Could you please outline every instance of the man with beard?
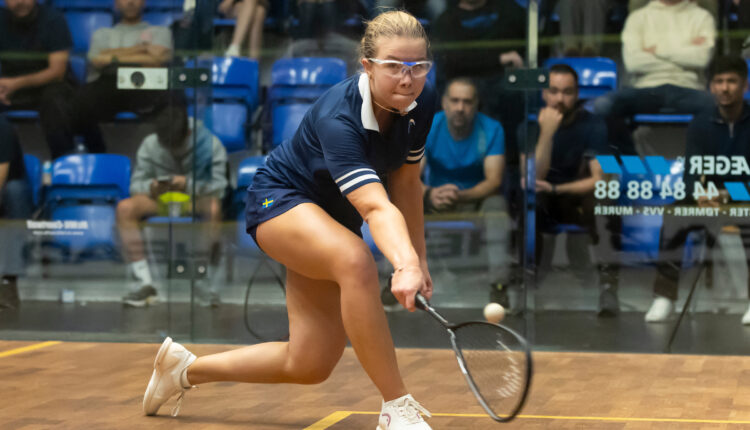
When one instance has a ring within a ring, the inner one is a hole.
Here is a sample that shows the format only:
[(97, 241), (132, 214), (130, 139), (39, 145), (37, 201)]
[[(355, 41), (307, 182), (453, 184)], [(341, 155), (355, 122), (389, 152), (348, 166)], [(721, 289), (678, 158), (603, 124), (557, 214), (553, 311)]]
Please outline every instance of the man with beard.
[(105, 146), (98, 125), (101, 121), (113, 119), (118, 112), (128, 111), (147, 116), (163, 108), (166, 91), (140, 90), (117, 90), (117, 68), (121, 66), (136, 67), (158, 67), (166, 65), (171, 57), (172, 43), (171, 32), (167, 27), (153, 26), (142, 20), (145, 0), (115, 0), (115, 7), (121, 14), (121, 21), (112, 28), (103, 28), (96, 31), (92, 36), (88, 57), (90, 66), (87, 79), (88, 83), (81, 88), (76, 98), (76, 106), (75, 129), (84, 135), (90, 152), (105, 152)]
[(508, 261), (507, 249), (509, 226), (505, 202), (499, 192), (505, 164), (505, 134), (502, 126), (498, 121), (478, 112), (479, 102), (478, 88), (469, 78), (459, 77), (449, 81), (442, 99), (443, 111), (435, 115), (427, 140), (424, 160), (421, 167), (428, 172), (425, 177), (424, 204), (426, 213), (480, 213), (486, 234), (488, 262), (492, 299), (508, 307), (508, 301), (503, 288), (503, 263)]
[[(748, 67), (744, 60), (738, 57), (721, 56), (714, 59), (708, 68), (709, 89), (715, 100), (715, 107), (695, 116), (687, 130), (685, 192), (688, 199), (694, 198), (697, 206), (724, 209), (715, 216), (675, 216), (665, 211), (660, 241), (659, 259), (657, 263), (658, 274), (654, 282), (655, 299), (645, 317), (646, 322), (664, 322), (670, 319), (675, 307), (685, 242), (689, 233), (696, 230), (705, 232), (707, 244), (713, 246), (720, 232), (739, 234), (739, 230), (735, 226), (748, 216), (736, 217), (731, 214), (742, 214), (743, 207), (734, 208), (729, 204), (729, 194), (723, 188), (724, 181), (747, 184), (750, 178), (746, 168), (734, 168), (743, 164), (736, 162), (743, 159), (745, 167), (750, 156), (750, 106), (744, 101), (743, 97), (748, 88)], [(724, 175), (705, 173), (701, 167), (702, 160), (715, 159), (722, 156), (734, 161), (734, 167)], [(696, 181), (707, 191), (712, 182), (716, 187), (716, 192), (705, 196), (694, 195)], [(742, 318), (742, 324), (750, 325), (750, 308)], [(738, 227), (743, 230), (747, 230), (747, 223)], [(728, 267), (731, 271), (736, 267), (728, 262)], [(678, 201), (679, 206), (685, 206), (685, 201)]]
[(53, 159), (73, 150), (73, 138), (68, 126), (70, 109), (68, 102), (72, 96), (74, 79), (68, 69), (69, 52), (73, 45), (72, 38), (65, 20), (61, 13), (45, 5), (37, 4), (35, 0), (5, 0), (6, 8), (0, 8), (0, 50), (3, 54), (0, 58), (0, 111), (8, 109), (19, 110), (38, 110), (42, 127)]
[[(593, 214), (594, 192), (596, 182), (604, 179), (604, 174), (595, 156), (609, 153), (606, 124), (601, 118), (583, 109), (578, 99), (578, 75), (570, 66), (559, 64), (551, 67), (549, 71), (549, 88), (543, 90), (544, 106), (538, 116), (538, 124), (531, 124), (527, 133), (520, 129), (520, 139), (526, 139), (528, 147), (535, 147), (535, 177), (537, 226), (536, 253), (539, 283), (548, 270), (552, 260), (556, 235), (573, 225), (587, 234), (568, 234), (566, 248), (572, 271), (582, 285), (600, 285), (599, 316), (615, 316), (618, 312), (616, 265), (600, 263), (598, 274), (594, 267), (594, 247), (598, 242), (595, 218)], [(525, 167), (525, 158), (522, 153), (520, 166)]]

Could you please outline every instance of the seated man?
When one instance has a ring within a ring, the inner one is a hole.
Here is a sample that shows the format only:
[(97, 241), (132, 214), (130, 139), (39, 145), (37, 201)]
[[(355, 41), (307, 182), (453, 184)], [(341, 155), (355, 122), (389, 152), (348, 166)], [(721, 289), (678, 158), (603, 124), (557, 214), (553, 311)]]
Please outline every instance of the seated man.
[(155, 118), (156, 133), (146, 137), (139, 148), (130, 188), (131, 197), (120, 202), (117, 207), (117, 225), (130, 269), (139, 283), (140, 289), (123, 297), (124, 305), (140, 307), (154, 303), (158, 298), (145, 253), (143, 241), (137, 224), (144, 218), (157, 214), (159, 196), (168, 191), (173, 191), (191, 194), (195, 183), (196, 208), (209, 230), (207, 236), (212, 242), (209, 273), (214, 272), (220, 258), (217, 245), (218, 224), (221, 219), (221, 200), (227, 186), (226, 173), (227, 155), (222, 143), (199, 121), (189, 121), (184, 101), (175, 101), (158, 113)]
[(703, 89), (701, 73), (710, 60), (716, 37), (715, 22), (710, 13), (689, 0), (653, 0), (646, 6), (636, 10), (628, 16), (622, 34), (624, 63), (628, 72), (634, 75), (633, 87), (609, 93), (597, 99), (594, 104), (594, 112), (605, 117), (628, 117), (641, 113), (684, 113), (697, 114), (711, 103), (711, 97)]
[(425, 213), (465, 212), (480, 212), (483, 216), (487, 239), (488, 269), (491, 285), (492, 299), (508, 307), (508, 301), (503, 286), (503, 263), (507, 263), (507, 252), (508, 220), (499, 213), (505, 209), (505, 202), (499, 193), (505, 161), (504, 152), (504, 130), (500, 123), (478, 112), (479, 94), (476, 86), (469, 78), (455, 78), (448, 83), (442, 99), (443, 111), (435, 115), (426, 143), (425, 155), (422, 167), (427, 170), (424, 195)]
[(167, 27), (153, 26), (142, 20), (145, 0), (115, 0), (115, 7), (121, 14), (121, 21), (112, 28), (101, 28), (92, 35), (88, 56), (90, 66), (87, 77), (88, 83), (79, 90), (75, 102), (75, 130), (84, 135), (90, 152), (104, 152), (106, 147), (99, 129), (99, 122), (113, 119), (118, 112), (128, 111), (143, 115), (148, 115), (160, 110), (164, 103), (166, 92), (151, 90), (117, 90), (117, 67), (122, 66), (155, 67), (166, 66), (171, 57), (172, 43), (171, 32)]
[[(726, 214), (718, 213), (714, 216), (675, 216), (667, 210), (664, 216), (660, 241), (659, 258), (657, 262), (658, 273), (654, 283), (655, 299), (645, 317), (646, 322), (661, 322), (669, 320), (674, 310), (677, 297), (685, 241), (689, 232), (699, 230), (707, 232), (707, 243), (712, 246), (722, 228), (729, 225), (739, 225), (743, 229), (747, 228), (746, 217), (732, 217), (731, 206), (724, 205), (729, 201), (727, 192), (721, 189), (724, 181), (747, 183), (750, 179), (750, 175), (740, 172), (723, 175), (703, 174), (699, 161), (705, 156), (738, 156), (744, 160), (750, 160), (750, 107), (742, 98), (748, 87), (748, 68), (744, 60), (737, 57), (717, 57), (708, 68), (710, 93), (715, 97), (714, 108), (694, 117), (688, 128), (685, 158), (685, 195), (698, 206), (728, 209)], [(715, 195), (708, 196), (694, 195), (696, 181), (706, 193), (715, 186)], [(750, 308), (742, 318), (742, 324), (750, 324)], [(686, 201), (676, 201), (677, 206), (686, 206)]]
[[(535, 148), (536, 232), (536, 254), (539, 283), (547, 272), (552, 261), (556, 235), (562, 225), (575, 225), (587, 234), (572, 234), (567, 237), (567, 255), (575, 275), (583, 285), (600, 285), (599, 316), (614, 316), (620, 311), (617, 296), (617, 275), (611, 272), (617, 265), (602, 264), (599, 269), (599, 279), (594, 279), (597, 274), (593, 259), (593, 246), (599, 242), (593, 208), (595, 183), (604, 179), (604, 173), (594, 156), (609, 153), (606, 124), (601, 118), (583, 109), (578, 99), (578, 75), (569, 65), (553, 65), (549, 71), (549, 88), (543, 90), (544, 108), (539, 112), (538, 124), (530, 124), (527, 136), (521, 127), (520, 139), (526, 139), (527, 147)], [(522, 167), (526, 166), (524, 154), (521, 155)]]
[(0, 254), (0, 312), (4, 309), (16, 309), (20, 304), (17, 288), (17, 277), (23, 274), (24, 270), (22, 253), (25, 234), (25, 225), (12, 225), (5, 219), (19, 220), (30, 219), (33, 207), (30, 187), (26, 175), (22, 152), (16, 135), (11, 125), (4, 116), (0, 115), (0, 219), (0, 243), (6, 244)]
[(70, 128), (70, 100), (74, 91), (73, 86), (74, 79), (68, 68), (69, 52), (73, 45), (72, 38), (63, 14), (43, 4), (37, 4), (35, 0), (6, 0), (6, 8), (0, 7), (0, 52), (6, 53), (0, 57), (0, 111), (10, 108), (16, 110), (38, 110), (42, 126), (52, 159), (74, 151), (73, 135)]

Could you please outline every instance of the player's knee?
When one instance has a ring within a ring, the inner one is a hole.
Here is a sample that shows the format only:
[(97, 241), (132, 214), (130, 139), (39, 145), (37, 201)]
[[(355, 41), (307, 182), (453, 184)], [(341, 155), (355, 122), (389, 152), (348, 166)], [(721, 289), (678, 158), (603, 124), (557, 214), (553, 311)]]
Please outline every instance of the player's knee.
[(306, 360), (301, 360), (294, 363), (290, 371), (296, 383), (308, 385), (320, 384), (329, 378), (337, 362), (330, 362), (322, 360), (310, 360), (309, 358)]
[(370, 278), (377, 277), (377, 268), (373, 257), (369, 249), (365, 243), (361, 242), (348, 248), (342, 253), (341, 258), (337, 265), (337, 280), (340, 285), (345, 285), (350, 284), (359, 286), (363, 285), (362, 280)]

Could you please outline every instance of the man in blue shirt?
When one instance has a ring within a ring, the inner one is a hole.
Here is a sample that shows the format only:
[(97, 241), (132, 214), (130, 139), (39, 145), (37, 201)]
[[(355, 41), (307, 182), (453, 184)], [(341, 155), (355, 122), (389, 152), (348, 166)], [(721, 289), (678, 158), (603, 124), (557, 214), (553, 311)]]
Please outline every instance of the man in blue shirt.
[[(594, 269), (593, 246), (599, 243), (593, 209), (595, 183), (604, 179), (604, 173), (594, 156), (609, 153), (606, 125), (603, 119), (583, 109), (578, 99), (578, 77), (576, 72), (567, 65), (555, 65), (550, 68), (549, 87), (542, 92), (546, 106), (540, 111), (537, 122), (530, 125), (527, 134), (521, 126), (519, 140), (526, 139), (528, 147), (535, 147), (536, 227), (536, 254), (540, 282), (552, 262), (556, 234), (567, 231), (586, 234), (569, 234), (566, 241), (567, 255), (571, 263), (571, 269), (582, 285), (600, 285), (599, 316), (614, 316), (620, 311), (616, 294), (617, 277), (614, 271), (617, 265), (599, 264), (599, 279), (590, 279), (598, 273)], [(522, 154), (522, 168), (527, 165)]]
[[(653, 323), (669, 321), (673, 313), (677, 296), (685, 242), (689, 233), (696, 230), (705, 232), (707, 245), (713, 246), (719, 234), (723, 232), (739, 234), (738, 224), (741, 230), (747, 231), (746, 217), (740, 208), (729, 206), (729, 194), (723, 189), (725, 182), (748, 183), (750, 176), (741, 169), (732, 168), (723, 175), (709, 173), (700, 168), (708, 160), (716, 160), (722, 156), (728, 159), (747, 161), (750, 156), (750, 106), (742, 99), (748, 88), (748, 69), (744, 59), (737, 57), (717, 57), (708, 67), (709, 89), (714, 98), (716, 106), (694, 117), (687, 130), (685, 180), (686, 197), (693, 198), (698, 207), (723, 209), (714, 216), (675, 216), (667, 209), (664, 217), (660, 240), (659, 258), (656, 264), (658, 271), (654, 284), (655, 299), (645, 317), (646, 322)], [(707, 192), (705, 196), (694, 195), (697, 182)], [(750, 325), (750, 309), (742, 317), (742, 324)], [(736, 266), (730, 263), (726, 266), (731, 270)], [(685, 206), (685, 201), (677, 201), (678, 205)], [(728, 232), (723, 230), (730, 225)]]
[(487, 237), (488, 270), (493, 293), (492, 300), (508, 306), (507, 296), (502, 291), (503, 262), (508, 260), (506, 247), (509, 228), (507, 216), (501, 216), (506, 204), (499, 193), (505, 162), (505, 134), (501, 124), (478, 111), (479, 101), (478, 89), (471, 79), (460, 77), (449, 81), (442, 99), (443, 111), (435, 115), (430, 132), (427, 138), (423, 167), (426, 171), (425, 180), (424, 204), (426, 213), (465, 212), (478, 212), (482, 214)]

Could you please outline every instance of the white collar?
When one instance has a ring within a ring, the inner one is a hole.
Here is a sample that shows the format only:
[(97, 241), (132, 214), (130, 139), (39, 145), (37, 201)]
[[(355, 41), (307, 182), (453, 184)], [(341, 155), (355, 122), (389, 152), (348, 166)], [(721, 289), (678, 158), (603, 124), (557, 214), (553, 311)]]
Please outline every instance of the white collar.
[[(359, 92), (362, 98), (361, 117), (362, 124), (365, 129), (379, 132), (379, 126), (375, 117), (372, 105), (371, 95), (368, 75), (365, 73), (361, 73), (358, 83)], [(407, 108), (405, 112), (409, 112), (417, 106), (417, 102), (413, 101)]]

